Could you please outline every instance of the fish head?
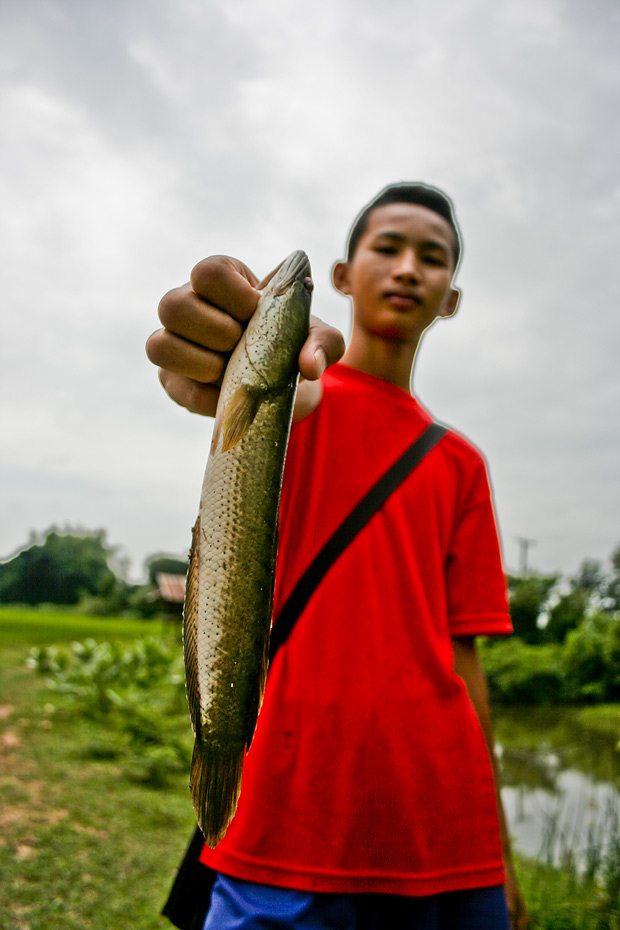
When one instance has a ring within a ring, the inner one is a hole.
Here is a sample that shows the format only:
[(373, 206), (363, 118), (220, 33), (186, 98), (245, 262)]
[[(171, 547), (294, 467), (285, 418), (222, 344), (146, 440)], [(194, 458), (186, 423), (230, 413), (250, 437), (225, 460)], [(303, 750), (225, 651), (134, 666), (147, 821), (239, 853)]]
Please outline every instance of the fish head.
[(261, 289), (261, 296), (256, 310), (248, 325), (245, 335), (245, 354), (253, 372), (249, 374), (250, 380), (258, 375), (258, 383), (272, 392), (277, 392), (298, 375), (298, 355), (308, 335), (312, 287), (309, 260), (305, 252), (300, 250), (292, 253), (275, 270)]
[(307, 254), (301, 250), (296, 250), (280, 263), (258, 286), (266, 298), (283, 296), (295, 283), (302, 284), (311, 294), (313, 287), (310, 264)]

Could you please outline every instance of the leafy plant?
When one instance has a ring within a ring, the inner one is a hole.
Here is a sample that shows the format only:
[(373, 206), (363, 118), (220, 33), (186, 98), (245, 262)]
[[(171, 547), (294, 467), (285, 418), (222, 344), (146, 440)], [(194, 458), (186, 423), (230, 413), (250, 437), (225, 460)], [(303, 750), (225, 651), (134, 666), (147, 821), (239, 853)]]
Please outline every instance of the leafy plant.
[(92, 719), (100, 725), (100, 737), (89, 746), (89, 754), (95, 757), (120, 760), (127, 777), (158, 787), (166, 784), (169, 776), (189, 766), (189, 735), (181, 655), (179, 647), (146, 636), (130, 645), (114, 642), (97, 643), (93, 638), (66, 646), (37, 647), (31, 650), (28, 665), (46, 677), (48, 684), (60, 701), (59, 713), (75, 714)]

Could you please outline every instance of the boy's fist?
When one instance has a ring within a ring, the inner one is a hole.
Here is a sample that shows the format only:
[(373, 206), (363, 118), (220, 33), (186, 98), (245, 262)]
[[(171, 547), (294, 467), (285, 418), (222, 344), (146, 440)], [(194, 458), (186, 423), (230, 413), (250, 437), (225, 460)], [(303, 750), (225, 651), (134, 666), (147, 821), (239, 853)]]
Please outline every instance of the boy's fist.
[[(228, 358), (258, 302), (261, 283), (244, 263), (226, 256), (212, 256), (197, 264), (193, 270), (188, 284), (170, 291), (162, 299), (159, 306), (159, 316), (164, 328), (153, 333), (147, 342), (146, 351), (149, 359), (160, 368), (160, 379), (166, 391), (175, 402), (198, 414), (214, 416), (222, 377)], [(310, 382), (318, 379), (327, 366), (338, 360), (345, 350), (342, 333), (312, 316), (309, 336), (300, 353), (299, 364), (302, 377)], [(303, 403), (303, 388), (300, 399)]]

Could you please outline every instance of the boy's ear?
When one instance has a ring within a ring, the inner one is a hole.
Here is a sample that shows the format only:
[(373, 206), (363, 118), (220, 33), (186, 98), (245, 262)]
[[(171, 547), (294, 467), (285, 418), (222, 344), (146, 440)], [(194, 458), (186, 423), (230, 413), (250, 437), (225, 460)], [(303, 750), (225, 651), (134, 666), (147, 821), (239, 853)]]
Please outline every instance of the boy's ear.
[(438, 317), (447, 318), (453, 315), (457, 310), (461, 294), (459, 290), (455, 288), (451, 288), (445, 300), (443, 307), (439, 312)]
[(344, 261), (339, 261), (334, 266), (332, 272), (332, 278), (335, 288), (341, 293), (345, 295), (350, 295), (349, 274), (349, 263)]

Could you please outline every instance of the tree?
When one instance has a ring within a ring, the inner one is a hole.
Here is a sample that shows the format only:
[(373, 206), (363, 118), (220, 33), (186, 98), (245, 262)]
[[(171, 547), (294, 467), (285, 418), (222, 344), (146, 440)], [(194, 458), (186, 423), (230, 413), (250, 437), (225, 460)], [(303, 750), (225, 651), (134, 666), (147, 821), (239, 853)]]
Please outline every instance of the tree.
[(541, 642), (543, 637), (538, 622), (550, 593), (559, 579), (558, 575), (545, 576), (532, 573), (524, 575), (508, 575), (508, 584), (511, 616), (515, 634), (526, 642), (531, 643)]
[(600, 561), (595, 559), (584, 559), (581, 563), (579, 572), (570, 582), (572, 588), (582, 590), (591, 595), (601, 591), (604, 584), (604, 575), (602, 565)]
[(607, 600), (607, 605), (610, 610), (620, 611), (620, 545), (618, 545), (612, 554), (610, 559), (612, 567), (611, 575), (608, 580), (604, 590), (604, 595)]
[(576, 629), (584, 620), (591, 596), (587, 589), (572, 586), (569, 591), (561, 595), (556, 603), (548, 610), (548, 622), (544, 629), (544, 639), (559, 643), (563, 642), (570, 631)]
[(68, 528), (61, 532), (53, 526), (39, 537), (32, 535), (29, 541), (29, 545), (8, 561), (0, 565), (0, 602), (5, 603), (15, 602), (29, 604), (48, 603), (74, 605), (85, 595), (98, 596), (110, 595), (118, 588), (119, 581), (109, 564), (116, 554), (116, 550), (107, 545), (104, 530), (73, 532)]
[(157, 553), (148, 557), (145, 562), (145, 566), (149, 580), (153, 584), (157, 584), (157, 575), (162, 574), (167, 574), (186, 575), (188, 568), (188, 559), (182, 559), (176, 556), (163, 553)]
[(620, 699), (620, 622), (613, 614), (599, 610), (590, 615), (578, 628), (570, 632), (566, 640), (563, 663), (565, 668), (567, 694), (571, 700), (614, 701)]

